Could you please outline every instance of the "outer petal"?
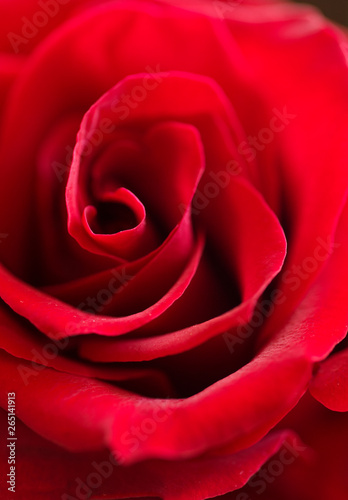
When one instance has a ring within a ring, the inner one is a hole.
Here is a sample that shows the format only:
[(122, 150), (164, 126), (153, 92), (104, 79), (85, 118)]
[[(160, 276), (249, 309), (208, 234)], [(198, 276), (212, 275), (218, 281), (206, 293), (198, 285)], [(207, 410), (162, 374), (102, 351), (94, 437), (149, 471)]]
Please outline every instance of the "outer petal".
[[(319, 241), (333, 241), (340, 213), (346, 201), (348, 183), (347, 152), (348, 129), (347, 125), (348, 107), (348, 69), (343, 47), (346, 37), (329, 23), (317, 12), (311, 9), (286, 4), (268, 10), (260, 7), (236, 9), (227, 16), (226, 22), (230, 27), (231, 34), (240, 46), (245, 56), (253, 68), (264, 93), (268, 98), (270, 107), (276, 107), (283, 115), (286, 126), (280, 137), (281, 158), (279, 163), (273, 163), (273, 176), (270, 171), (266, 179), (274, 177), (280, 180), (279, 188), (283, 194), (283, 206), (279, 214), (289, 242), (289, 250), (280, 287), (289, 299), (279, 306), (264, 329), (263, 337), (267, 338), (279, 329), (294, 310), (325, 266), (325, 261), (315, 257)], [(315, 260), (315, 264), (308, 266), (308, 259)]]
[(1, 116), (2, 116), (9, 93), (16, 78), (22, 69), (24, 61), (22, 58), (17, 58), (13, 56), (9, 55), (1, 54), (0, 57), (0, 112)]
[(76, 15), (87, 7), (96, 3), (92, 0), (75, 0), (73, 3), (68, 0), (60, 0), (56, 2), (31, 0), (17, 0), (15, 3), (10, 0), (2, 0), (2, 14), (0, 26), (0, 51), (6, 52), (10, 54), (28, 54), (34, 50), (36, 46), (41, 43), (45, 43), (45, 38), (61, 24), (65, 22), (70, 17)]
[[(236, 447), (244, 447), (258, 439), (288, 412), (304, 392), (310, 379), (313, 362), (317, 361), (326, 357), (334, 344), (340, 341), (345, 335), (347, 324), (347, 308), (340, 306), (341, 296), (345, 294), (347, 278), (341, 272), (346, 269), (345, 262), (348, 245), (347, 219), (348, 210), (344, 210), (341, 219), (336, 237), (338, 247), (326, 267), (325, 271), (294, 315), (286, 328), (247, 366), (199, 394), (180, 403), (175, 413), (175, 426), (169, 418), (142, 446), (133, 448), (132, 435), (128, 435), (128, 443), (121, 443), (122, 427), (125, 433), (132, 414), (132, 424), (138, 425), (139, 413), (135, 413), (129, 407), (124, 416), (124, 424), (119, 417), (113, 441), (115, 447), (121, 446), (123, 456), (148, 456), (148, 452), (174, 457), (179, 447), (185, 453), (200, 450), (234, 440)], [(323, 310), (323, 297), (327, 308)], [(258, 415), (257, 422), (254, 414)]]
[(253, 500), (257, 498), (268, 500), (291, 500), (295, 498), (299, 500), (328, 500), (332, 498), (343, 500), (347, 499), (348, 483), (347, 477), (348, 457), (347, 449), (348, 443), (348, 421), (346, 413), (338, 413), (330, 411), (322, 406), (307, 394), (280, 426), (293, 429), (307, 445), (307, 453), (306, 460), (294, 460), (292, 464), (284, 468), (283, 474), (276, 478), (272, 484), (268, 484), (265, 493), (260, 496), (255, 494), (255, 489), (249, 488), (245, 490)]
[(320, 365), (311, 384), (310, 389), (311, 393), (314, 397), (328, 408), (335, 411), (348, 412), (348, 351), (346, 348), (344, 351), (334, 354), (322, 363)]
[[(31, 381), (31, 395), (30, 400), (25, 396), (26, 388), (18, 370), (18, 360), (2, 352), (1, 359), (3, 369), (0, 382), (4, 390), (0, 400), (3, 409), (7, 404), (7, 392), (15, 392), (18, 396), (17, 415), (29, 426), (41, 435), (70, 450), (80, 451), (101, 449), (107, 445), (126, 463), (141, 459), (155, 457), (176, 459), (190, 457), (234, 440), (234, 448), (245, 448), (260, 439), (297, 401), (302, 394), (309, 377), (308, 366), (301, 360), (278, 358), (278, 362), (270, 362), (270, 354), (261, 357), (240, 371), (193, 397), (185, 400), (155, 400), (144, 398), (102, 382), (66, 374), (48, 368), (42, 371), (38, 377)], [(141, 429), (145, 429), (145, 439), (143, 438)], [(255, 414), (260, 415), (255, 423)]]
[[(181, 462), (149, 461), (127, 467), (117, 466), (113, 455), (105, 451), (92, 454), (72, 454), (36, 435), (21, 422), (17, 420), (17, 483), (16, 496), (30, 500), (75, 500), (83, 495), (91, 494), (90, 499), (124, 499), (137, 498), (147, 500), (154, 497), (166, 500), (203, 500), (240, 488), (259, 467), (272, 455), (278, 451), (282, 444), (291, 434), (285, 431), (271, 435), (250, 449), (233, 455), (223, 453)], [(7, 459), (3, 446), (1, 452), (1, 472), (4, 476), (7, 472)], [(7, 415), (1, 410), (0, 419), (1, 426), (6, 425)], [(3, 498), (7, 498), (7, 487), (2, 482), (0, 491)]]

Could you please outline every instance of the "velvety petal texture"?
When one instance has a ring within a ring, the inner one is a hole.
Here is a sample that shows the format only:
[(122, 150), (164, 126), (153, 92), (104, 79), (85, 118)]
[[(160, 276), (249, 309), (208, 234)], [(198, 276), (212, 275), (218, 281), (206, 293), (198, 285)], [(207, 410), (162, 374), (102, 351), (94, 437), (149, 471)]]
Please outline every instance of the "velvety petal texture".
[[(274, 433), (246, 451), (230, 455), (222, 453), (181, 462), (149, 461), (127, 467), (117, 464), (117, 457), (106, 450), (93, 454), (70, 454), (35, 434), (20, 422), (18, 428), (20, 458), (18, 468), (23, 480), (17, 494), (28, 500), (39, 500), (47, 498), (69, 500), (88, 495), (90, 499), (162, 498), (166, 500), (181, 500), (189, 497), (196, 500), (214, 497), (242, 486), (259, 467), (262, 463), (279, 450), (282, 445), (288, 438), (291, 442), (293, 437), (291, 432), (285, 431)], [(5, 424), (6, 416), (2, 411), (1, 422)], [(37, 489), (33, 493), (31, 485), (34, 481)], [(6, 495), (6, 489), (1, 485), (1, 494)], [(6, 459), (2, 451), (1, 458)]]
[[(348, 380), (347, 332), (348, 328), (348, 169), (348, 70), (346, 34), (311, 8), (280, 1), (137, 0), (69, 1), (64, 0), (14, 1), (0, 0), (5, 19), (0, 20), (0, 127), (0, 426), (8, 434), (8, 394), (15, 393), (16, 434), (16, 496), (21, 500), (123, 499), (178, 500), (232, 499), (307, 500), (346, 499)], [(0, 449), (2, 477), (8, 473), (7, 451)], [(1, 498), (9, 498), (8, 485), (1, 483)]]

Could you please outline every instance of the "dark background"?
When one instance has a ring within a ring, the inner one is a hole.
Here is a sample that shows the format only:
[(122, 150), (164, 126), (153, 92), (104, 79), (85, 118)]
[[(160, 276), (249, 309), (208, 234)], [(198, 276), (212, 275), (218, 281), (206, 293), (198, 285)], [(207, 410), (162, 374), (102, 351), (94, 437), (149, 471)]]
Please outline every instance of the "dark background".
[(339, 23), (348, 26), (348, 0), (306, 0), (308, 1), (300, 0), (296, 0), (300, 3), (305, 3), (314, 5), (320, 9), (326, 16)]

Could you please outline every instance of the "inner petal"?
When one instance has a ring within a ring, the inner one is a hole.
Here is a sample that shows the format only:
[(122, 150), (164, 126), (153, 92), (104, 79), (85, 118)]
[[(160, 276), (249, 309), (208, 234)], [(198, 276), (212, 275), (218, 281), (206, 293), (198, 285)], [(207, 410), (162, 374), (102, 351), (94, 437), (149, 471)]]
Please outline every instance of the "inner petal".
[(162, 244), (180, 222), (190, 205), (197, 182), (202, 174), (204, 166), (204, 154), (199, 132), (195, 126), (191, 124), (165, 120), (128, 127), (122, 125), (110, 127), (102, 133), (99, 125), (103, 119), (107, 120), (108, 108), (104, 109), (100, 103), (96, 103), (85, 116), (79, 133), (69, 177), (66, 194), (69, 233), (82, 247), (91, 252), (129, 261), (139, 259), (152, 252)]
[(140, 224), (145, 218), (145, 209), (141, 202), (137, 199), (135, 195), (125, 188), (118, 188), (115, 192), (105, 193), (102, 200), (98, 201), (95, 206), (91, 205), (87, 206), (84, 211), (85, 220), (92, 231), (96, 234), (112, 234), (128, 230), (133, 228)]

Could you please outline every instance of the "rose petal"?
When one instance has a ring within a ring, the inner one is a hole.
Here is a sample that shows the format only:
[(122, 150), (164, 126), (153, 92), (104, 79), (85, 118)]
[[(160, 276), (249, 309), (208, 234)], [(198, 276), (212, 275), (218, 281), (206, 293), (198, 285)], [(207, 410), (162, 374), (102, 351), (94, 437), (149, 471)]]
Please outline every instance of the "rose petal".
[[(18, 372), (27, 391), (30, 382), (40, 376), (42, 371), (48, 367), (65, 373), (94, 379), (124, 382), (136, 380), (138, 392), (144, 391), (153, 395), (163, 394), (167, 396), (174, 393), (169, 381), (162, 371), (140, 367), (110, 366), (99, 364), (88, 364), (75, 359), (71, 359), (67, 356), (74, 348), (74, 343), (68, 339), (48, 341), (43, 335), (39, 336), (35, 329), (17, 321), (12, 315), (1, 308), (0, 313), (1, 324), (0, 331), (0, 348), (18, 359)], [(31, 362), (22, 364), (22, 360)]]
[[(0, 293), (7, 303), (11, 304), (11, 308), (31, 321), (39, 330), (44, 332), (47, 336), (55, 338), (63, 338), (77, 334), (98, 333), (104, 335), (121, 335), (141, 326), (159, 315), (176, 300), (180, 297), (191, 280), (199, 263), (204, 246), (204, 238), (200, 236), (194, 247), (193, 253), (179, 277), (158, 301), (144, 310), (129, 316), (120, 317), (96, 316), (92, 314), (68, 305), (29, 286), (8, 273), (2, 267), (0, 270), (4, 275), (3, 289)], [(156, 265), (156, 272), (160, 272), (162, 267), (168, 268), (168, 258), (177, 274), (178, 270), (176, 266), (181, 267), (186, 245), (192, 244), (182, 237), (182, 233), (187, 234), (187, 227), (191, 228), (188, 212), (168, 243), (164, 246)], [(151, 265), (140, 275), (140, 279), (144, 279), (151, 270)], [(175, 267), (171, 258), (172, 254), (176, 256), (178, 260)]]
[[(36, 286), (63, 283), (105, 270), (115, 266), (115, 258), (111, 259), (91, 254), (80, 247), (67, 232), (67, 217), (65, 201), (65, 187), (70, 167), (73, 149), (80, 123), (80, 117), (77, 113), (66, 117), (61, 121), (43, 138), (38, 157), (35, 190), (35, 232), (32, 236), (33, 243), (35, 248), (35, 262), (31, 261), (32, 270), (30, 282)], [(120, 260), (119, 265), (124, 261)]]
[[(107, 120), (112, 123), (113, 103), (119, 94), (126, 91), (124, 84), (120, 83), (97, 102), (85, 116), (81, 126), (70, 171), (66, 195), (68, 214), (68, 226), (70, 234), (85, 248), (91, 251), (132, 260), (148, 253), (157, 242), (151, 225), (151, 218), (146, 217), (146, 209), (134, 194), (129, 195), (127, 203), (137, 220), (137, 226), (112, 234), (96, 234), (90, 229), (91, 208), (86, 207), (87, 188), (82, 181), (87, 175), (86, 170), (93, 159), (82, 154), (83, 144), (92, 145), (90, 137), (97, 131), (104, 136), (99, 127)], [(177, 209), (178, 205), (182, 205), (184, 213), (187, 209), (203, 169), (204, 157), (199, 134), (193, 127), (171, 123), (156, 128), (141, 141), (146, 145), (143, 152), (141, 145), (138, 155), (125, 163), (124, 158), (119, 159), (117, 150), (112, 146), (112, 162), (109, 175), (111, 181), (120, 187), (115, 189), (108, 185), (108, 201), (113, 201), (124, 185), (135, 191), (139, 182), (133, 182), (138, 177), (144, 177), (143, 171), (147, 172), (146, 183), (152, 176), (157, 187), (152, 197), (157, 196), (157, 192), (166, 192), (166, 183), (162, 184), (156, 177), (161, 165), (163, 170), (163, 158), (171, 157), (166, 162), (166, 168), (170, 171), (169, 180), (178, 178), (181, 172), (181, 182), (188, 187), (185, 197), (172, 200), (174, 204), (172, 210)], [(153, 116), (157, 116), (156, 106), (163, 107), (162, 101), (152, 103)], [(112, 138), (109, 133), (104, 141), (119, 143), (118, 137)], [(141, 185), (137, 191), (139, 199), (143, 198), (143, 190)], [(163, 200), (166, 212), (169, 208), (168, 204), (171, 197)], [(106, 194), (99, 193), (100, 202), (105, 201)], [(89, 176), (96, 181), (93, 175), (94, 165)], [(181, 220), (176, 217), (175, 226)], [(92, 209), (94, 217), (97, 209)], [(112, 200), (110, 190), (114, 191)], [(96, 179), (99, 185), (103, 181)], [(116, 125), (118, 120), (113, 116)], [(134, 77), (134, 82), (139, 79)]]
[(314, 397), (328, 408), (335, 411), (346, 412), (348, 411), (348, 350), (346, 349), (343, 351), (335, 354), (330, 357), (319, 365), (319, 368), (311, 384), (310, 389), (311, 393)]
[[(292, 428), (304, 442), (307, 448), (305, 460), (295, 459), (291, 465), (285, 467), (283, 474), (276, 478), (271, 484), (267, 484), (267, 489), (262, 497), (277, 500), (281, 498), (285, 500), (326, 500), (331, 497), (340, 500), (345, 500), (348, 489), (348, 483), (346, 471), (348, 466), (348, 456), (347, 451), (348, 439), (347, 414), (330, 411), (317, 402), (307, 393), (306, 395), (280, 425), (279, 428)], [(253, 500), (252, 488), (244, 489)]]
[(23, 69), (24, 61), (21, 57), (16, 57), (9, 55), (0, 54), (0, 113), (2, 118), (4, 108), (8, 99), (8, 95), (14, 82), (16, 78), (20, 73), (21, 70)]
[(292, 346), (298, 353), (303, 352), (310, 361), (315, 362), (325, 359), (336, 345), (346, 337), (348, 321), (347, 294), (348, 269), (346, 265), (346, 257), (348, 249), (348, 204), (346, 204), (340, 217), (334, 241), (334, 247), (330, 252), (330, 257), (327, 261), (324, 269), (315, 283), (307, 294), (305, 299), (295, 311), (284, 329), (276, 334), (276, 337), (284, 339), (284, 345)]
[[(9, 233), (14, 226), (17, 230), (1, 249), (2, 260), (23, 279), (34, 270), (31, 263), (35, 256), (35, 250), (27, 246), (32, 239), (32, 228), (35, 223), (35, 217), (27, 208), (35, 205), (33, 198), (37, 152), (42, 140), (50, 129), (68, 113), (79, 113), (81, 117), (100, 96), (127, 75), (148, 71), (152, 74), (169, 68), (209, 75), (219, 81), (233, 95), (250, 88), (250, 84), (244, 76), (245, 65), (241, 65), (240, 54), (231, 40), (226, 48), (220, 39), (222, 30), (226, 34), (226, 27), (219, 21), (212, 20), (168, 6), (155, 4), (116, 2), (84, 13), (75, 17), (60, 29), (30, 58), (30, 62), (18, 81), (9, 106), (10, 111), (6, 117), (0, 155), (6, 169), (6, 183), (0, 185), (0, 214), (12, 214), (0, 221), (1, 231)], [(250, 100), (244, 107), (242, 99), (238, 99), (238, 107), (249, 111)], [(219, 64), (216, 64), (216, 55), (223, 47)], [(176, 40), (175, 51), (169, 50), (172, 40)], [(196, 37), (190, 37), (194, 25)], [(122, 37), (114, 37), (115, 32), (122, 33)], [(254, 99), (254, 91), (250, 89), (250, 98)], [(231, 67), (231, 72), (226, 72), (224, 67)], [(22, 148), (15, 147), (19, 140)], [(161, 27), (166, 22), (165, 33)], [(197, 59), (197, 53), (205, 56)], [(149, 36), (141, 36), (145, 31)], [(68, 80), (64, 75), (72, 75)], [(22, 180), (18, 186), (18, 177)]]
[[(143, 499), (156, 497), (167, 500), (186, 500), (189, 494), (192, 500), (201, 500), (240, 488), (257, 469), (272, 455), (278, 451), (282, 444), (291, 434), (286, 431), (275, 433), (248, 450), (233, 455), (223, 454), (180, 462), (150, 461), (128, 467), (116, 466), (113, 456), (108, 452), (81, 454), (72, 454), (36, 435), (21, 422), (17, 420), (17, 477), (16, 494), (25, 496), (26, 500), (45, 500), (49, 497), (53, 500), (68, 500), (89, 493), (92, 499), (121, 499), (134, 497)], [(6, 466), (7, 460), (4, 447), (1, 448), (1, 471), (8, 473)], [(5, 412), (0, 410), (0, 423), (5, 426), (7, 419)], [(0, 491), (3, 496), (8, 493), (2, 482)]]
[[(278, 116), (282, 116), (285, 127), (281, 135), (281, 157), (279, 162), (272, 164), (275, 178), (281, 177), (283, 193), (283, 211), (277, 214), (283, 225), (289, 242), (288, 256), (284, 266), (283, 279), (279, 287), (288, 298), (284, 303), (278, 306), (263, 332), (263, 340), (267, 339), (281, 328), (306, 294), (325, 265), (326, 260), (317, 257), (317, 248), (321, 241), (328, 247), (333, 240), (340, 213), (346, 201), (348, 178), (347, 164), (348, 156), (347, 148), (348, 130), (346, 117), (348, 112), (348, 96), (347, 92), (348, 78), (347, 63), (343, 50), (344, 35), (317, 12), (307, 7), (303, 8), (285, 3), (270, 9), (242, 7), (227, 14), (225, 20), (229, 27), (231, 34), (242, 48), (244, 55), (254, 69), (260, 87), (268, 99), (270, 107), (277, 109)], [(334, 165), (334, 171), (327, 166)], [(326, 251), (328, 259), (331, 251)], [(271, 172), (267, 178), (273, 178)]]
[[(147, 360), (162, 356), (170, 355), (190, 349), (216, 335), (233, 328), (248, 320), (260, 295), (282, 267), (286, 245), (282, 231), (277, 220), (259, 195), (250, 186), (240, 179), (236, 179), (230, 185), (227, 193), (230, 198), (229, 207), (229, 217), (233, 217), (233, 224), (223, 232), (226, 242), (226, 253), (230, 254), (229, 262), (237, 262), (236, 269), (238, 273), (243, 301), (239, 306), (206, 322), (174, 332), (170, 332), (170, 323), (167, 328), (169, 332), (157, 336), (119, 342), (115, 340), (93, 339), (84, 341), (81, 348), (82, 355), (95, 360), (112, 361), (118, 360), (127, 361)], [(257, 254), (254, 253), (256, 244), (258, 249)], [(218, 230), (222, 229), (219, 223)]]
[[(58, 372), (48, 368), (42, 371), (39, 376), (31, 381), (31, 399), (20, 396), (26, 390), (18, 370), (18, 360), (2, 352), (0, 356), (3, 367), (1, 382), (4, 391), (0, 398), (1, 405), (5, 407), (7, 403), (6, 394), (13, 391), (18, 394), (17, 414), (25, 423), (42, 436), (71, 450), (79, 451), (99, 449), (108, 444), (126, 463), (141, 459), (153, 457), (170, 458), (186, 458), (234, 440), (239, 448), (248, 446), (260, 438), (292, 407), (302, 394), (309, 377), (308, 365), (299, 359), (287, 359), (278, 355), (278, 361), (270, 361), (269, 355), (261, 356), (243, 369), (188, 400), (156, 400), (146, 399), (104, 383)], [(139, 427), (149, 420), (157, 422), (155, 428), (150, 432), (146, 440), (138, 437)], [(255, 414), (260, 416), (255, 423)], [(22, 360), (21, 365), (27, 364)]]

